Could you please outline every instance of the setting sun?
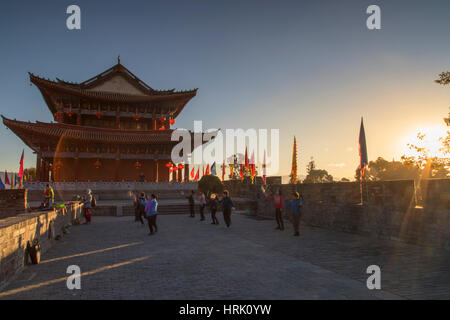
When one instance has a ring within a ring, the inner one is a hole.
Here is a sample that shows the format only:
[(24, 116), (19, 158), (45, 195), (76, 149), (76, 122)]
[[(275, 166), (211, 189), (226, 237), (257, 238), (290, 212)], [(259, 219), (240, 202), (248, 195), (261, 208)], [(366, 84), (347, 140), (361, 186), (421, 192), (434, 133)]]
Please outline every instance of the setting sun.
[[(408, 146), (413, 145), (422, 148), (426, 149), (429, 156), (434, 157), (445, 158), (445, 153), (441, 150), (443, 146), (442, 140), (447, 134), (447, 129), (443, 124), (442, 126), (428, 127), (418, 129), (414, 131), (404, 139), (404, 143), (403, 147), (405, 156), (417, 156), (418, 152), (413, 148), (412, 149)], [(423, 136), (422, 140), (419, 138)]]

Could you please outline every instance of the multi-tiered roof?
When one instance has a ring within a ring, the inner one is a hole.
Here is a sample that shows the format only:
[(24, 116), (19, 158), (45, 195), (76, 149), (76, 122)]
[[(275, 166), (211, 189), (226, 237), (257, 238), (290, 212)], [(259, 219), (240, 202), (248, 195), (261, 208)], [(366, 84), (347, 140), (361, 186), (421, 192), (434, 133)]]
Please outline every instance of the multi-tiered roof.
[(138, 162), (144, 159), (165, 160), (169, 161), (171, 149), (176, 142), (171, 141), (171, 127), (184, 107), (197, 94), (197, 89), (184, 91), (168, 90), (156, 90), (146, 84), (120, 63), (120, 57), (117, 64), (97, 75), (81, 83), (74, 83), (58, 79), (54, 80), (45, 79), (30, 73), (30, 80), (40, 91), (56, 123), (35, 122), (35, 123), (13, 120), (3, 117), (3, 123), (26, 143), (32, 149), (38, 154), (38, 161), (43, 160), (51, 166), (53, 162), (69, 159), (90, 158), (97, 159), (134, 159)]

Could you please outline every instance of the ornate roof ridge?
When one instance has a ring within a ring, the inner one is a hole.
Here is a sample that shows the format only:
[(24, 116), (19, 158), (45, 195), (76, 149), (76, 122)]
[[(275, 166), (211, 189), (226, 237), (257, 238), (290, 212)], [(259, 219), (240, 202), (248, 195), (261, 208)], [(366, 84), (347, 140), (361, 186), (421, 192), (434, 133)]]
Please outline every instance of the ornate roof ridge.
[(180, 97), (195, 96), (198, 88), (190, 90), (178, 91), (174, 91), (174, 89), (167, 91), (154, 91), (157, 93), (165, 93), (163, 94), (155, 94), (142, 96), (138, 95), (133, 95), (121, 93), (115, 93), (103, 91), (90, 91), (82, 88), (82, 84), (71, 83), (58, 79), (58, 82), (35, 75), (29, 71), (30, 81), (37, 86), (42, 85), (46, 87), (51, 87), (55, 89), (59, 89), (67, 92), (68, 91), (74, 94), (78, 95), (89, 96), (93, 98), (115, 99), (119, 99), (124, 100), (129, 99), (137, 101), (142, 101), (155, 100), (162, 99), (170, 97), (175, 98)]

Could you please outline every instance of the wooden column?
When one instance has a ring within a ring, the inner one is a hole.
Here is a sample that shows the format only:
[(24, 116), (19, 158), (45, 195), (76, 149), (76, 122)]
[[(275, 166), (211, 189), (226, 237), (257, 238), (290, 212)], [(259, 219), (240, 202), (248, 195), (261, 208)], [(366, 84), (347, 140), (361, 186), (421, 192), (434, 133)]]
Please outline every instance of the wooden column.
[(185, 166), (184, 171), (185, 169), (184, 174), (184, 182), (189, 182), (190, 175), (190, 171), (189, 164), (186, 163)]
[(44, 160), (44, 166), (43, 164), (44, 171), (43, 178), (44, 182), (49, 182), (49, 164), (47, 160)]
[(77, 117), (76, 122), (77, 125), (81, 125), (81, 102), (79, 102), (78, 107)]
[(120, 158), (118, 157), (116, 157), (115, 161), (114, 176), (114, 180), (117, 181), (122, 181), (119, 178), (120, 162)]
[(116, 115), (116, 120), (115, 118), (116, 123), (115, 126), (116, 124), (116, 129), (120, 129), (120, 113), (119, 108), (117, 108)]
[(73, 177), (73, 181), (78, 181), (79, 171), (79, 157), (77, 154), (76, 157), (74, 159), (74, 168)]
[(36, 180), (38, 181), (42, 181), (42, 159), (40, 155), (38, 153), (37, 157), (36, 170)]

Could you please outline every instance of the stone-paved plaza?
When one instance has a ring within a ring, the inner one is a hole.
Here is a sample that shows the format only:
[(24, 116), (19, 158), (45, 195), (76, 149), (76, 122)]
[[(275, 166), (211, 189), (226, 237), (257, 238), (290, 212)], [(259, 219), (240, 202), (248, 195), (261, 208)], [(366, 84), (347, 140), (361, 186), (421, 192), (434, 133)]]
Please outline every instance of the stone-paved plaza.
[[(211, 225), (209, 219), (200, 223), (198, 215), (194, 220), (187, 215), (162, 215), (158, 217), (159, 232), (152, 236), (148, 236), (148, 228), (134, 222), (134, 217), (93, 217), (92, 225), (82, 225), (70, 227), (70, 232), (44, 254), (39, 265), (28, 266), (0, 290), (0, 299), (423, 299), (450, 299), (450, 252), (443, 249), (417, 246), (397, 241), (373, 239), (352, 234), (301, 226), (301, 237), (293, 237), (292, 227), (288, 225), (285, 231), (275, 230), (275, 221), (234, 213), (232, 228), (225, 228), (222, 218), (220, 226)], [(82, 271), (81, 290), (68, 290), (66, 286), (66, 270), (69, 265), (78, 265)], [(366, 267), (374, 264), (381, 267), (381, 290), (369, 290), (366, 286)]]

